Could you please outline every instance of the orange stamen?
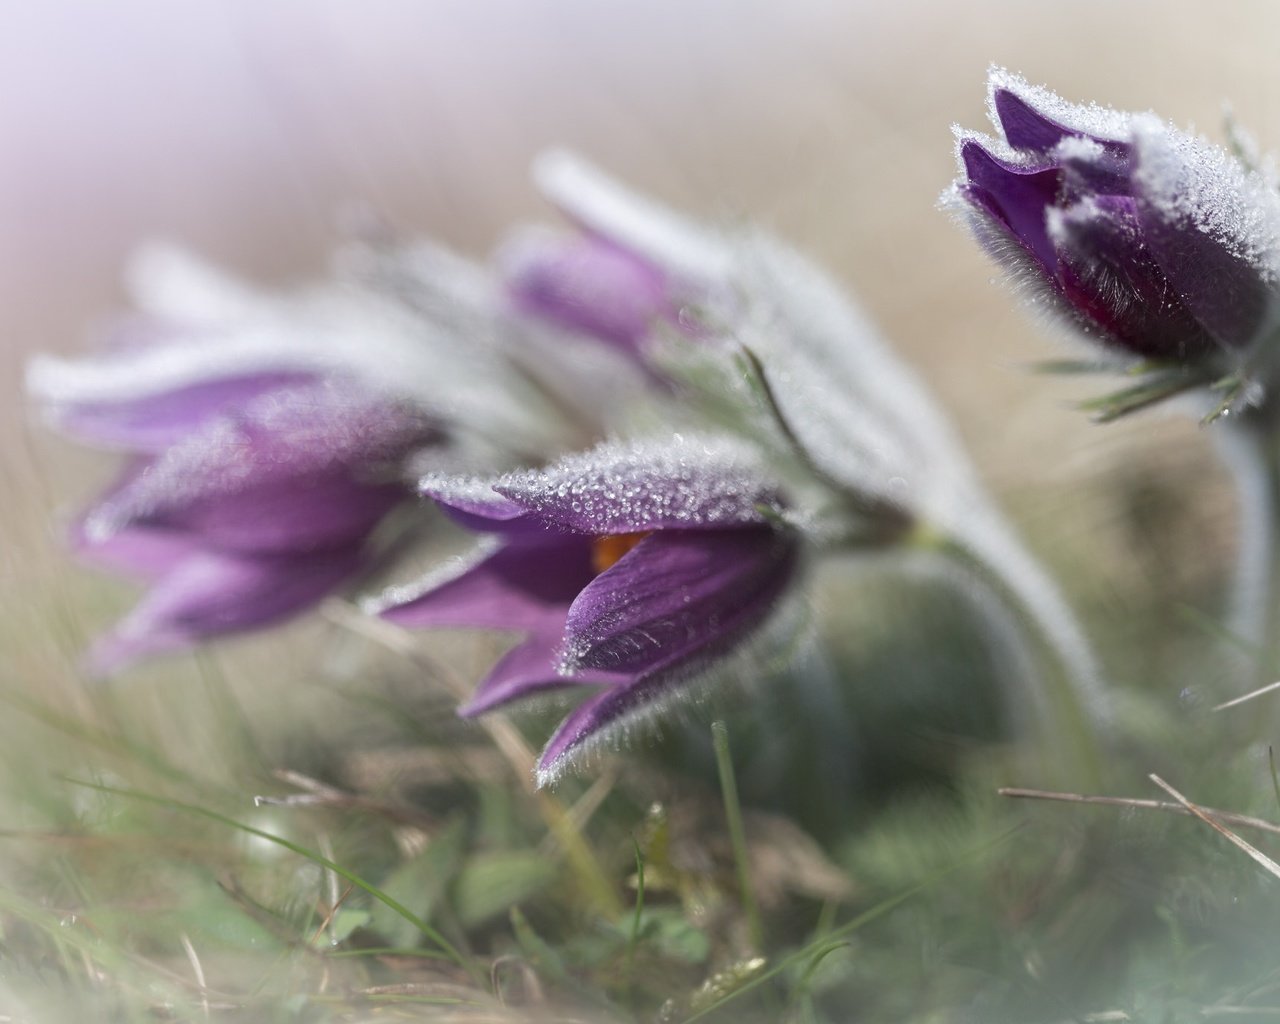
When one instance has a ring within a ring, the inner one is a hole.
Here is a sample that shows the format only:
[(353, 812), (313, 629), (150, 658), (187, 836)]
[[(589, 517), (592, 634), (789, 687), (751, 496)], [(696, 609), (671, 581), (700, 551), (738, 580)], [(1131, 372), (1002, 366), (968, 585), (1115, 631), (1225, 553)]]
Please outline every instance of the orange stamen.
[(646, 537), (650, 535), (648, 531), (632, 533), (599, 536), (593, 539), (591, 547), (592, 566), (597, 574), (602, 573), (614, 565)]

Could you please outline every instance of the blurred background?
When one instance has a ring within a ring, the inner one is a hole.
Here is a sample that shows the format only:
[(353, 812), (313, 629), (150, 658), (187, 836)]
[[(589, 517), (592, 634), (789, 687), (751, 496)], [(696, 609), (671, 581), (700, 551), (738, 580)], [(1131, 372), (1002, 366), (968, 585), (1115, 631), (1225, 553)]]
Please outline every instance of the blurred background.
[[(1070, 353), (1015, 303), (967, 232), (935, 207), (955, 172), (950, 125), (986, 129), (984, 71), (997, 62), (1074, 100), (1150, 110), (1219, 139), (1225, 101), (1265, 148), (1280, 146), (1279, 5), (1263, 0), (1207, 6), (1197, 0), (1078, 0), (1069, 6), (1005, 0), (867, 2), (740, 0), (432, 0), (116, 0), (112, 3), (0, 0), (0, 528), (0, 611), (7, 693), (39, 693), (54, 707), (91, 702), (74, 670), (78, 650), (129, 601), (126, 589), (98, 587), (66, 557), (60, 537), (69, 514), (110, 475), (108, 462), (45, 434), (22, 400), (23, 361), (37, 349), (73, 355), (122, 304), (121, 269), (139, 243), (166, 238), (262, 285), (287, 285), (319, 274), (350, 210), (370, 207), (406, 235), (427, 235), (482, 260), (514, 223), (555, 219), (527, 181), (529, 160), (545, 146), (569, 146), (635, 188), (704, 220), (759, 222), (833, 271), (940, 396), (984, 475), (1039, 554), (1060, 571), (1108, 657), (1142, 627), (1124, 608), (1160, 615), (1219, 589), (1234, 531), (1230, 490), (1195, 422), (1163, 412), (1097, 427), (1071, 404), (1099, 392), (1107, 381), (1031, 375), (1027, 363)], [(152, 716), (177, 748), (216, 764), (224, 739), (203, 735), (203, 705), (162, 697), (170, 683), (135, 690), (113, 714)], [(237, 681), (253, 718), (259, 677)], [(1112, 660), (1111, 675), (1137, 669)]]

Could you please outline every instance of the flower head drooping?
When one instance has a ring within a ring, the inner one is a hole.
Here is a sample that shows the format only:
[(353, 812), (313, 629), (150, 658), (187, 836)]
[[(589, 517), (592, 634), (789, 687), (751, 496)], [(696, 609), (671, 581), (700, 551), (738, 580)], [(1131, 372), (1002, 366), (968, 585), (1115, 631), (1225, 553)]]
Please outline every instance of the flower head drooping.
[(1151, 363), (1154, 373), (1138, 386), (1097, 404), (1103, 419), (1120, 415), (1177, 392), (1217, 382), (1227, 393), (1224, 409), (1237, 399), (1256, 401), (1259, 396), (1248, 384), (1266, 385), (1274, 372), (1271, 339), (1277, 325), (1276, 286), (1280, 276), (1280, 198), (1262, 175), (1227, 152), (1165, 124), (1154, 116), (1071, 104), (998, 68), (989, 73), (989, 113), (1001, 137), (997, 140), (957, 130), (961, 177), (946, 201), (964, 211), (980, 240), (1038, 297), (1095, 340), (1111, 355)]
[(492, 538), (480, 558), (447, 579), (389, 592), (376, 606), (388, 620), (411, 626), (471, 626), (521, 630), (528, 637), (495, 665), (462, 713), (472, 715), (551, 688), (588, 684), (602, 689), (573, 712), (548, 743), (538, 765), (539, 782), (553, 781), (580, 755), (662, 704), (677, 686), (732, 650), (764, 623), (792, 580), (799, 554), (795, 536), (776, 525), (778, 498), (749, 452), (736, 445), (679, 438), (669, 444), (610, 445), (561, 461), (547, 470), (510, 474), (490, 483), (427, 478), (424, 489), (461, 523)]
[(325, 345), (325, 329), (342, 338), (359, 323), (375, 353), (379, 330), (393, 349), (396, 330), (368, 310), (347, 309), (350, 321), (324, 316), (313, 321), (286, 303), (274, 304), (176, 256), (153, 260), (141, 297), (145, 313), (118, 330), (101, 353), (83, 361), (36, 360), (28, 383), (55, 424), (83, 440), (123, 451), (130, 457), (122, 476), (78, 521), (72, 539), (84, 559), (149, 583), (147, 596), (91, 652), (90, 668), (107, 674), (143, 656), (187, 648), (209, 637), (271, 625), (306, 609), (370, 569), (379, 554), (374, 532), (394, 509), (412, 501), (417, 459), (446, 439), (439, 420), (421, 401), (391, 391), (342, 352), (342, 344)]
[[(528, 237), (499, 259), (515, 307), (548, 324), (609, 343), (672, 380), (677, 388), (657, 394), (667, 421), (721, 424), (766, 472), (700, 489), (738, 503), (736, 516), (714, 530), (698, 511), (654, 528), (627, 517), (638, 494), (663, 501), (680, 483), (693, 449), (643, 444), (644, 485), (590, 467), (620, 457), (616, 448), (549, 469), (539, 500), (519, 481), (425, 480), (425, 490), (463, 524), (494, 539), (465, 570), (387, 594), (374, 607), (407, 626), (473, 625), (524, 631), (528, 638), (498, 663), (464, 710), (472, 715), (550, 687), (591, 684), (605, 688), (565, 722), (544, 753), (540, 778), (555, 778), (583, 752), (678, 693), (700, 665), (730, 652), (761, 624), (793, 579), (801, 547), (877, 547), (915, 538), (947, 538), (991, 569), (1048, 638), (1089, 711), (1102, 715), (1093, 661), (1068, 609), (985, 496), (950, 428), (913, 374), (894, 357), (839, 289), (809, 262), (760, 233), (706, 229), (625, 188), (571, 155), (556, 152), (535, 166), (540, 186), (581, 232), (568, 238)], [(706, 593), (653, 588), (669, 548), (679, 548), (689, 569), (708, 560)], [(1050, 714), (1054, 700), (1024, 671), (1010, 703), (1019, 713)], [(625, 629), (617, 643), (590, 644), (593, 629), (619, 615)], [(777, 484), (760, 485), (766, 478), (786, 485), (787, 503), (780, 507)], [(593, 604), (606, 592), (618, 611)]]
[(153, 585), (144, 600), (94, 649), (90, 662), (98, 672), (110, 672), (139, 657), (189, 647), (208, 637), (271, 625), (306, 609), (371, 568), (378, 553), (371, 536), (383, 519), (413, 493), (404, 481), (406, 460), (441, 439), (435, 423), (416, 409), (369, 394), (348, 381), (329, 378), (266, 389), (246, 400), (226, 402), (160, 453), (139, 453), (116, 485), (92, 507), (76, 529), (76, 545), (87, 560), (141, 577)]
[(538, 228), (518, 232), (499, 249), (495, 263), (514, 307), (526, 315), (610, 344), (645, 364), (647, 346), (662, 328), (694, 333), (698, 327), (681, 319), (685, 309), (699, 306), (724, 287), (728, 253), (721, 238), (695, 227), (665, 208), (634, 193), (568, 153), (551, 150), (536, 162), (533, 174), (541, 188), (577, 229), (566, 233)]

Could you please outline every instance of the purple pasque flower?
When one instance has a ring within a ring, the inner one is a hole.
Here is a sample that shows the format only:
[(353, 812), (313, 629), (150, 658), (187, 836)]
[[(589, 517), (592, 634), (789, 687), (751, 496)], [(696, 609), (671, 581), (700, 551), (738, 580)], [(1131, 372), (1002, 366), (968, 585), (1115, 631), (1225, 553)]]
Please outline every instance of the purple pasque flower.
[[(107, 674), (143, 656), (188, 648), (212, 636), (269, 626), (305, 610), (370, 569), (379, 553), (373, 533), (391, 511), (413, 497), (407, 482), (406, 459), (441, 439), (437, 425), (420, 411), (345, 380), (330, 378), (279, 383), (244, 378), (242, 393), (195, 417), (166, 417), (173, 441), (162, 449), (138, 447), (120, 480), (88, 510), (75, 529), (75, 546), (88, 561), (144, 579), (151, 587), (140, 603), (92, 650), (91, 667)], [(149, 441), (157, 434), (156, 403), (138, 402), (123, 405), (111, 436), (118, 444), (127, 424), (145, 422)]]
[(659, 204), (637, 194), (565, 151), (548, 151), (534, 165), (534, 178), (547, 196), (573, 224), (574, 231), (562, 232), (535, 228), (516, 233), (498, 252), (495, 264), (514, 308), (524, 315), (610, 344), (644, 363), (646, 342), (660, 328), (695, 335), (702, 329), (681, 313), (698, 307), (724, 289), (729, 254), (715, 233), (699, 229)]
[(799, 550), (795, 534), (778, 525), (779, 499), (748, 455), (737, 446), (679, 439), (668, 445), (605, 446), (563, 460), (547, 470), (511, 473), (492, 482), (427, 478), (423, 489), (459, 522), (489, 538), (477, 557), (447, 577), (388, 592), (374, 607), (387, 619), (408, 626), (464, 626), (519, 630), (526, 638), (496, 664), (461, 713), (470, 716), (552, 688), (581, 685), (600, 688), (564, 721), (544, 749), (537, 769), (541, 785), (554, 780), (582, 754), (661, 705), (676, 688), (733, 651), (766, 622), (796, 573)]
[(140, 578), (150, 587), (138, 605), (94, 647), (89, 660), (93, 671), (108, 674), (143, 656), (190, 647), (209, 637), (267, 626), (301, 612), (371, 569), (380, 551), (375, 532), (393, 509), (413, 502), (418, 454), (438, 446), (444, 437), (439, 420), (420, 404), (343, 370), (340, 360), (298, 347), (291, 332), (246, 297), (243, 315), (192, 301), (190, 321), (151, 312), (117, 328), (102, 351), (83, 361), (36, 360), (28, 384), (56, 425), (81, 440), (126, 452), (127, 461), (120, 479), (76, 522), (74, 548), (90, 563)]
[(1150, 114), (1131, 114), (1094, 106), (1076, 106), (997, 67), (989, 74), (989, 112), (1000, 139), (958, 131), (959, 179), (950, 198), (966, 215), (980, 239), (1010, 268), (1017, 279), (1113, 353), (1195, 370), (1202, 383), (1238, 369), (1273, 332), (1280, 237), (1280, 199), (1262, 176), (1225, 151), (1177, 130)]

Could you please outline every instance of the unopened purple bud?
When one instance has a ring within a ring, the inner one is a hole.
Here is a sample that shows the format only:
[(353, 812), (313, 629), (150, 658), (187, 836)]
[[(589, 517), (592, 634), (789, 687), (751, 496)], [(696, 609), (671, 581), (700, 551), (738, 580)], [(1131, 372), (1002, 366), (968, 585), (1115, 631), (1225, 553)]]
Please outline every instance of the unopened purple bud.
[(954, 190), (979, 237), (1008, 264), (1019, 281), (1039, 280), (1052, 305), (1114, 353), (1205, 369), (1208, 376), (1229, 370), (1241, 352), (1258, 343), (1270, 329), (1280, 247), (1280, 198), (1232, 156), (1144, 114), (1130, 114), (1093, 106), (1074, 106), (997, 68), (989, 78), (990, 113), (1001, 139), (961, 133), (958, 148), (961, 176)]

